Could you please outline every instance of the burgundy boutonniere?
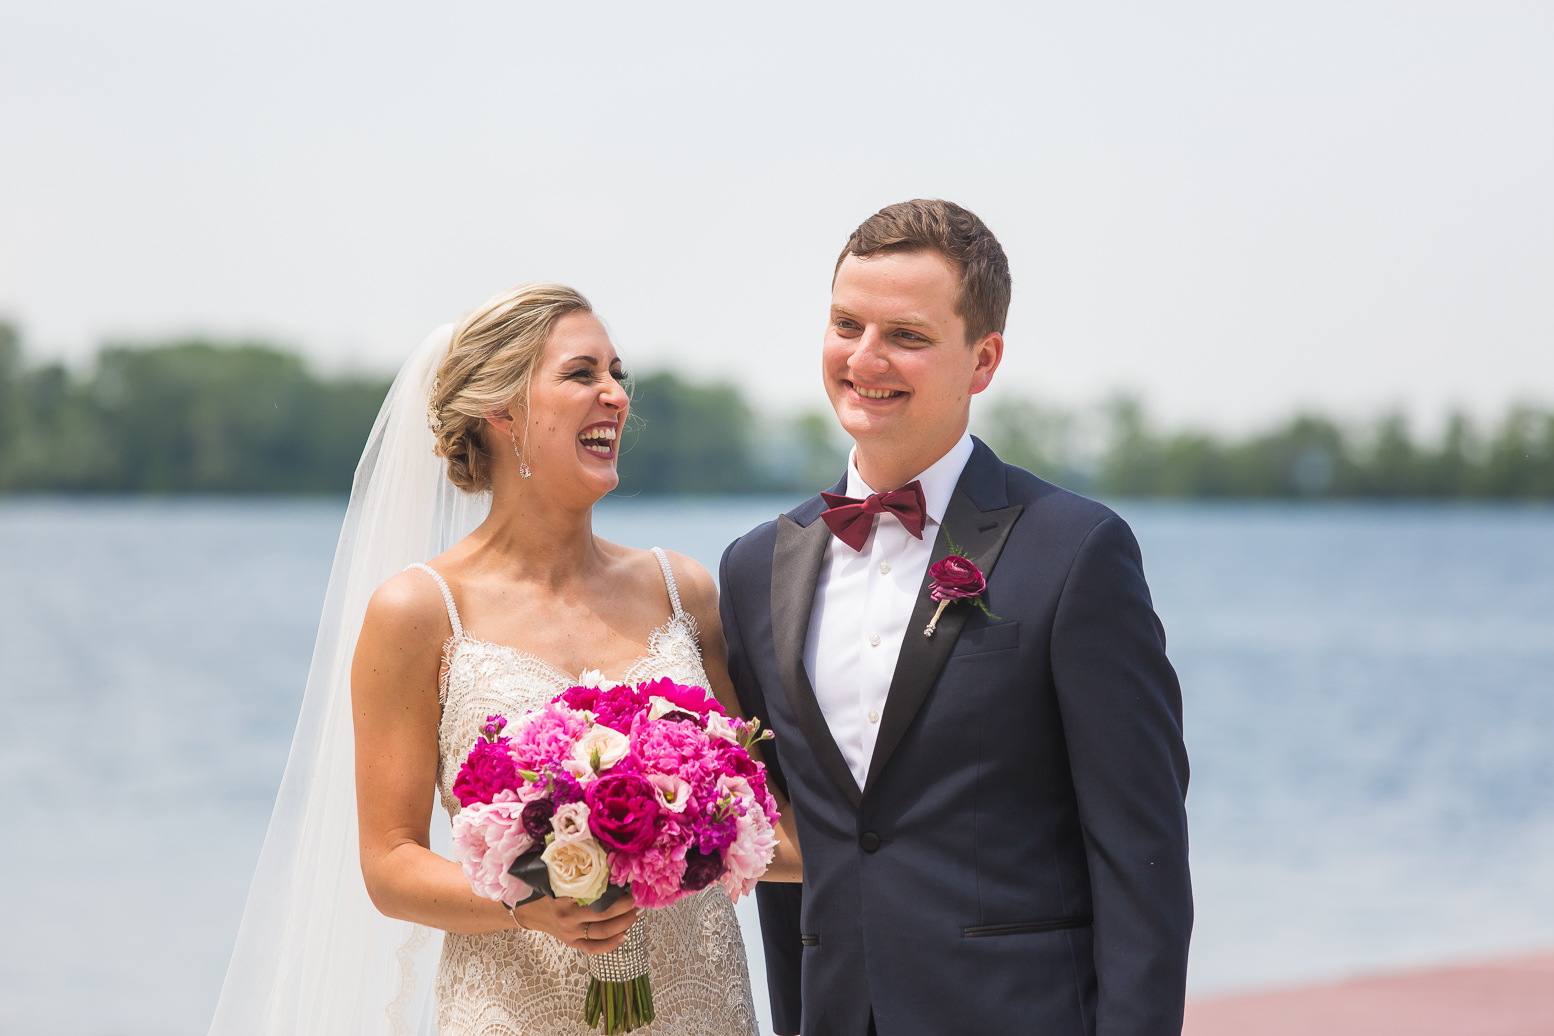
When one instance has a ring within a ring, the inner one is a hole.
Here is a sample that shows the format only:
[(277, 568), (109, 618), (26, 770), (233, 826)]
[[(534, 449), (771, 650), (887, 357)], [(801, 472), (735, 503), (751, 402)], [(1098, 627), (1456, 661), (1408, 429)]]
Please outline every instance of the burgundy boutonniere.
[(991, 613), (981, 598), (987, 589), (985, 577), (975, 564), (953, 541), (949, 541), (950, 554), (930, 567), (930, 598), (939, 602), (939, 606), (924, 632), (924, 636), (932, 636), (943, 611), (955, 600), (969, 600), (991, 619), (997, 622), (999, 617)]

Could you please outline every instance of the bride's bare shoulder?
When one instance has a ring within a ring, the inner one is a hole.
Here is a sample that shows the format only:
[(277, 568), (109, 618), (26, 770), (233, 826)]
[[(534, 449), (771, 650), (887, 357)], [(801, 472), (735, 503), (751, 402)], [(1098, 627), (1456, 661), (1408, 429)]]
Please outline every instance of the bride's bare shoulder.
[(363, 632), (371, 632), (401, 643), (411, 640), (429, 639), (439, 645), (452, 633), (451, 623), (440, 587), (430, 575), (418, 569), (408, 569), (392, 577), (379, 586), (370, 599), (367, 607)]
[(709, 571), (702, 564), (686, 555), (666, 550), (684, 609), (700, 619), (708, 612), (716, 616), (718, 597), (717, 587)]
[[(712, 610), (716, 611), (717, 593), (715, 584), (705, 567), (690, 557), (674, 551), (665, 550), (684, 609), (696, 615), (702, 607), (710, 599)], [(652, 550), (624, 546), (599, 539), (599, 546), (612, 561), (629, 571), (631, 582), (645, 593), (664, 586), (663, 573), (656, 555)]]
[[(689, 556), (665, 549), (683, 609), (696, 620), (698, 628), (704, 632), (718, 629), (718, 591), (715, 581), (704, 565)], [(634, 563), (641, 566), (639, 572), (644, 584), (663, 587), (663, 575), (656, 555), (650, 550), (640, 550), (629, 548), (616, 548), (632, 551)]]

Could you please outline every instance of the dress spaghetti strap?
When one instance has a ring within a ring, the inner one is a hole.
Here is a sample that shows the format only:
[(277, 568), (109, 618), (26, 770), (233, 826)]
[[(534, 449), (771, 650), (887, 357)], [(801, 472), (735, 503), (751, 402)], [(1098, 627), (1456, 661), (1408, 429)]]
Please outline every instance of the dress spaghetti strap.
[(659, 562), (666, 584), (674, 615), (677, 619), (684, 614), (674, 575), (669, 561), (664, 551), (660, 548), (655, 546), (652, 550)]
[[(436, 582), (445, 601), (454, 636), (459, 638), (463, 633), (463, 629), (450, 588), (442, 576), (428, 565), (421, 563), (412, 563), (406, 570), (417, 569), (431, 576)], [(678, 598), (674, 597), (675, 603), (678, 611)], [(674, 596), (671, 582), (671, 595)]]

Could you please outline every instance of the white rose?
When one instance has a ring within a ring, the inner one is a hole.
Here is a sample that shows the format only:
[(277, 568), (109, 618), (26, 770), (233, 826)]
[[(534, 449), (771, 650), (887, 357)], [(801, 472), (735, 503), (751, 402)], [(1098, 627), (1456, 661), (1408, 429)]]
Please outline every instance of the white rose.
[(671, 713), (678, 713), (687, 714), (687, 710), (673, 703), (661, 696), (652, 696), (648, 699), (650, 703), (649, 720), (658, 720)]
[(553, 892), (557, 897), (570, 896), (585, 906), (600, 897), (608, 887), (610, 870), (605, 852), (596, 840), (590, 837), (585, 840), (568, 841), (554, 840), (541, 855), (547, 866)]
[(552, 818), (552, 828), (557, 842), (573, 842), (592, 838), (588, 822), (589, 810), (587, 804), (581, 801), (567, 804), (557, 808)]
[(596, 724), (576, 742), (572, 751), (571, 761), (586, 769), (592, 769), (592, 756), (597, 750), (599, 757), (599, 772), (606, 770), (628, 754), (630, 747), (629, 739), (622, 733), (602, 724)]
[(619, 685), (615, 682), (604, 678), (600, 670), (585, 670), (579, 677), (576, 686), (594, 689), (610, 689)]

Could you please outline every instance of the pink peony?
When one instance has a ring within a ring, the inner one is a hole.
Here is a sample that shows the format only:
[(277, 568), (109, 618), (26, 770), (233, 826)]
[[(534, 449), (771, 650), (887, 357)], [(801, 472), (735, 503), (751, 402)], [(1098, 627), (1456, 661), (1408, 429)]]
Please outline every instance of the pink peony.
[(532, 847), (534, 841), (525, 829), (522, 818), (523, 804), (512, 800), (488, 804), (476, 803), (461, 810), (453, 819), (452, 830), (453, 854), (477, 894), (509, 904), (516, 903), (532, 894), (532, 888), (506, 872), (515, 859)]
[(777, 841), (775, 832), (764, 811), (752, 801), (736, 821), (736, 836), (725, 852), (724, 859), (727, 869), (723, 876), (723, 883), (732, 901), (737, 902), (740, 897), (752, 892), (774, 857)]
[(704, 731), (689, 723), (670, 720), (648, 721), (645, 716), (639, 716), (632, 729), (631, 742), (632, 753), (644, 773), (672, 775), (686, 781), (699, 796), (710, 790), (711, 781), (720, 770), (715, 751)]
[(516, 796), (519, 801), (527, 803), (551, 798), (550, 785), (542, 778), (539, 782), (522, 784), (517, 790)]
[(592, 712), (597, 723), (623, 733), (630, 732), (633, 718), (647, 705), (647, 698), (634, 687), (627, 685), (618, 685), (609, 688), (587, 687), (574, 687), (562, 693), (561, 698), (570, 708)]
[(639, 684), (638, 689), (644, 701), (655, 696), (664, 698), (672, 704), (688, 712), (704, 716), (710, 712), (723, 714), (724, 710), (708, 689), (678, 684), (666, 678)]
[(688, 846), (676, 838), (666, 838), (639, 854), (612, 854), (611, 882), (620, 885), (630, 884), (633, 899), (638, 907), (648, 909), (667, 907), (685, 895), (681, 885), (686, 869), (686, 857)]

